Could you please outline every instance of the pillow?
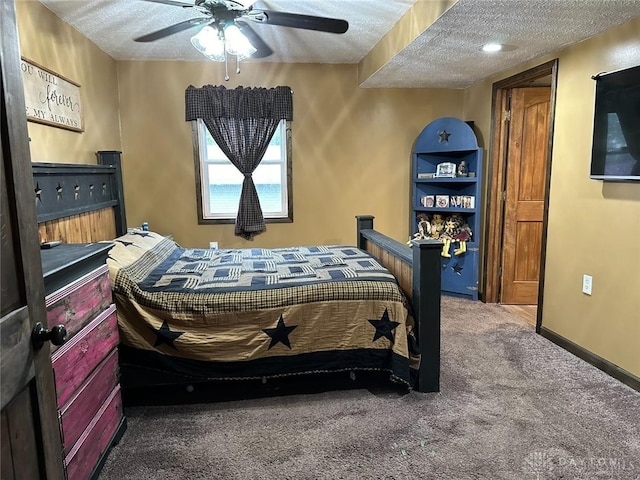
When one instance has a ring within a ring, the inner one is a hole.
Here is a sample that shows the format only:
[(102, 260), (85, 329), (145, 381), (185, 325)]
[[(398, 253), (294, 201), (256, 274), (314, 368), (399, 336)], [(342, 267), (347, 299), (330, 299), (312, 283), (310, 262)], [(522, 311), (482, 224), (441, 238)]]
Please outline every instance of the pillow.
[(130, 265), (147, 252), (153, 249), (160, 243), (164, 241), (175, 243), (168, 238), (155, 232), (138, 230), (136, 229), (128, 232), (128, 233), (113, 240), (114, 246), (110, 249), (107, 261), (112, 282), (113, 282), (119, 269)]

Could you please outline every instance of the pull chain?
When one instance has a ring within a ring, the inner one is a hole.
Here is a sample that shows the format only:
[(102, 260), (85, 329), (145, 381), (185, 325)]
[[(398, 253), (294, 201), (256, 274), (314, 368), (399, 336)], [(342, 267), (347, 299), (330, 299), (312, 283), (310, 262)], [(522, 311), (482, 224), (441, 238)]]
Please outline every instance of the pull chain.
[(225, 50), (225, 81), (228, 81), (230, 77), (229, 78), (228, 71), (228, 57), (226, 51), (226, 47)]

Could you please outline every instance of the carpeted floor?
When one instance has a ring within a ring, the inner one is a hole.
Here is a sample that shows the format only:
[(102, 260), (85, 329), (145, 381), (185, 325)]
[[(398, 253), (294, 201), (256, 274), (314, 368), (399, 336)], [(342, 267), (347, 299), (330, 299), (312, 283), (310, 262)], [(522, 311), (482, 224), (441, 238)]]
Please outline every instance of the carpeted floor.
[(100, 479), (208, 479), (241, 480), (282, 479), (493, 479), (640, 479), (640, 394), (536, 334), (533, 328), (502, 307), (443, 296), (441, 393), (434, 394), (407, 393), (373, 383), (368, 387), (283, 395), (208, 403), (167, 406), (136, 406), (127, 408), (128, 429), (105, 463)]

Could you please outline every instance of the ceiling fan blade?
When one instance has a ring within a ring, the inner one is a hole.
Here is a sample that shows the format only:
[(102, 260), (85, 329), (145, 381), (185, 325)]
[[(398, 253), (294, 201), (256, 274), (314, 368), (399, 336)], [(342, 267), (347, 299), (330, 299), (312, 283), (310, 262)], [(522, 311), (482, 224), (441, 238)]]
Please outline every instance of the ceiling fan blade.
[(165, 4), (175, 6), (186, 8), (189, 7), (194, 7), (194, 4), (190, 3), (183, 2), (175, 0), (143, 0), (149, 2)]
[(241, 31), (257, 51), (250, 58), (264, 58), (270, 56), (274, 52), (263, 40), (247, 23), (243, 21), (237, 20), (235, 23)]
[(348, 22), (344, 20), (324, 17), (306, 15), (265, 10), (251, 10), (247, 17), (256, 22), (282, 26), (340, 34), (345, 33), (348, 29)]
[(139, 37), (133, 40), (137, 42), (151, 42), (165, 37), (188, 29), (202, 24), (211, 22), (211, 17), (201, 17), (187, 20)]

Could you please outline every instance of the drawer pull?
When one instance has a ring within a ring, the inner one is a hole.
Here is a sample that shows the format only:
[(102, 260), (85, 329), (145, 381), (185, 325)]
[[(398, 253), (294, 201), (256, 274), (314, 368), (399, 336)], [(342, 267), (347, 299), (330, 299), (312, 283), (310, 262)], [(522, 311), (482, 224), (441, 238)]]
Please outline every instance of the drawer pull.
[(64, 344), (67, 339), (67, 331), (64, 325), (56, 325), (50, 330), (44, 327), (43, 323), (37, 322), (32, 332), (31, 339), (33, 347), (37, 350), (43, 347), (45, 341), (50, 341), (57, 346)]

